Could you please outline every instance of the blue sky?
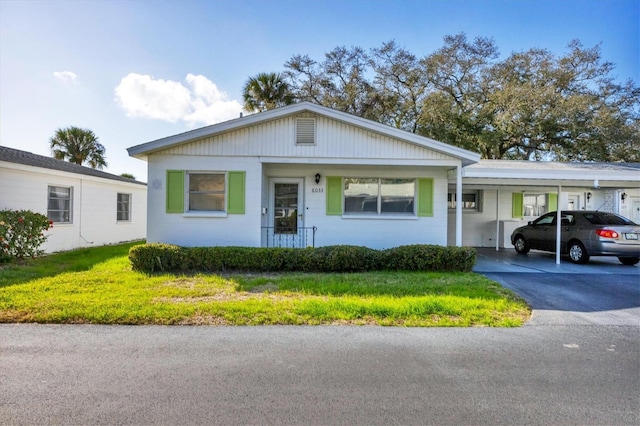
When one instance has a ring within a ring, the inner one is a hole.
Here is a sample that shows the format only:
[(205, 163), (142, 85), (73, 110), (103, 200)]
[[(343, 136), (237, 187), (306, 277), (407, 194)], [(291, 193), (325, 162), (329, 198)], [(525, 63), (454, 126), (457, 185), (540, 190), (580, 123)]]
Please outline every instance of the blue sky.
[(0, 0), (0, 144), (50, 156), (48, 140), (57, 128), (72, 126), (92, 129), (106, 148), (109, 173), (132, 173), (140, 180), (146, 181), (146, 163), (128, 156), (125, 148), (240, 116), (242, 87), (247, 78), (260, 72), (283, 71), (283, 64), (295, 54), (306, 54), (317, 60), (336, 46), (359, 46), (368, 50), (392, 39), (421, 58), (442, 46), (444, 36), (464, 32), (469, 37), (493, 37), (503, 56), (534, 47), (545, 48), (560, 56), (572, 39), (580, 39), (586, 48), (600, 43), (604, 59), (617, 65), (614, 73), (621, 82), (630, 78), (640, 84), (640, 0), (405, 0), (209, 1), (24, 1)]

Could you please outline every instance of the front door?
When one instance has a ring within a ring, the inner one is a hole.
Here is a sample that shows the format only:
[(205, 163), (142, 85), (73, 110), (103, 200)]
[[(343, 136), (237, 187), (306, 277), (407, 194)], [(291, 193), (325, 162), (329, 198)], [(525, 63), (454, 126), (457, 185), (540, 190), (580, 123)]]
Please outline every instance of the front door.
[(629, 219), (630, 219), (634, 222), (640, 224), (640, 197), (631, 197), (631, 210)]
[(270, 183), (270, 204), (269, 225), (267, 229), (267, 246), (282, 247), (306, 247), (304, 227), (303, 186), (303, 178), (273, 178)]
[(580, 202), (580, 196), (578, 195), (572, 195), (572, 194), (568, 196), (567, 210), (579, 210), (582, 208)]

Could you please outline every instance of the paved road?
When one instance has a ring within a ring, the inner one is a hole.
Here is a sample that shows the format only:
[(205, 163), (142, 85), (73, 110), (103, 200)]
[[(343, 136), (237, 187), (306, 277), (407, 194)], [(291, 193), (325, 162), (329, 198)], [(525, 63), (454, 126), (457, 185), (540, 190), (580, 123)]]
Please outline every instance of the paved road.
[(489, 257), (482, 258), (477, 267), (522, 294), (534, 307), (533, 321), (518, 329), (420, 329), (368, 327), (195, 327), (0, 325), (0, 424), (350, 424), (454, 424), (458, 425), (509, 424), (640, 425), (640, 273), (640, 269), (603, 265), (596, 274), (582, 268), (584, 279), (576, 280), (572, 267), (538, 266), (539, 257), (531, 256), (531, 264)]
[(0, 366), (0, 424), (371, 424), (585, 424), (630, 425), (639, 423), (640, 383), (638, 364), (640, 341), (637, 328), (592, 326), (529, 326), (516, 329), (415, 329), (368, 327), (250, 327), (242, 328), (1, 325)]

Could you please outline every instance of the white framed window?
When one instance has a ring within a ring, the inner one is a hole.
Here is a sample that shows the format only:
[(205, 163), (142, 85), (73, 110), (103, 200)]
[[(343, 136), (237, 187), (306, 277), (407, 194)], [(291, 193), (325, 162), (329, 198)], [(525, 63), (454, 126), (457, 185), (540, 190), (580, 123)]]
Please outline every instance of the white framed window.
[(117, 193), (117, 221), (131, 221), (131, 194), (123, 193)]
[(547, 205), (547, 194), (533, 194), (525, 193), (523, 197), (523, 212), (524, 216), (540, 216), (548, 212)]
[(48, 186), (48, 191), (47, 216), (49, 220), (55, 223), (72, 223), (72, 187), (56, 186)]
[(416, 186), (415, 179), (397, 178), (344, 178), (344, 214), (373, 215), (416, 215), (415, 207)]
[(198, 212), (202, 211), (221, 212), (225, 212), (225, 203), (226, 173), (213, 173), (187, 172), (188, 184), (188, 211), (194, 211)]
[[(463, 191), (462, 198), (462, 207), (463, 211), (482, 211), (481, 204), (481, 191)], [(448, 201), (448, 209), (455, 209), (457, 202), (456, 192), (449, 192), (447, 201)]]

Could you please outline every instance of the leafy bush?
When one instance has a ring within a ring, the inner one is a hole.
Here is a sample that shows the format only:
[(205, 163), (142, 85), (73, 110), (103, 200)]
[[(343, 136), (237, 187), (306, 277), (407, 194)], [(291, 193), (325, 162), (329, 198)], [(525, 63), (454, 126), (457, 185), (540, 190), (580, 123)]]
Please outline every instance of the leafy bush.
[(195, 266), (200, 266), (193, 261), (194, 256), (185, 257), (185, 252), (188, 250), (178, 246), (169, 244), (154, 243), (150, 244), (138, 245), (131, 248), (129, 252), (129, 258), (134, 270), (150, 272), (167, 271), (177, 271), (197, 268), (191, 268), (192, 264)]
[(339, 245), (327, 246), (314, 249), (313, 258), (316, 269), (311, 271), (334, 272), (359, 272), (379, 269), (379, 251), (365, 247), (359, 246)]
[(383, 254), (385, 269), (392, 270), (401, 270), (414, 271), (418, 270), (429, 271), (461, 271), (470, 272), (475, 264), (475, 249), (464, 247), (444, 247), (433, 245), (406, 245), (385, 250)]
[(26, 257), (35, 257), (40, 255), (44, 252), (40, 248), (48, 236), (44, 233), (53, 225), (45, 215), (27, 210), (2, 210), (0, 213), (0, 261), (5, 262), (17, 259), (22, 259)]
[(133, 269), (144, 272), (173, 271), (197, 271), (214, 272), (221, 271), (276, 272), (293, 271), (304, 272), (356, 272), (378, 270), (439, 271), (470, 271), (475, 263), (475, 250), (471, 248), (437, 246), (433, 245), (408, 245), (381, 251), (359, 246), (341, 245), (299, 249), (285, 248), (225, 247), (183, 247), (167, 244), (154, 243), (134, 246), (130, 249), (129, 256)]

